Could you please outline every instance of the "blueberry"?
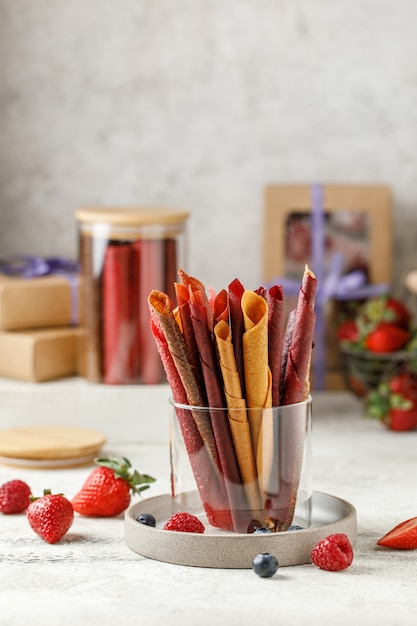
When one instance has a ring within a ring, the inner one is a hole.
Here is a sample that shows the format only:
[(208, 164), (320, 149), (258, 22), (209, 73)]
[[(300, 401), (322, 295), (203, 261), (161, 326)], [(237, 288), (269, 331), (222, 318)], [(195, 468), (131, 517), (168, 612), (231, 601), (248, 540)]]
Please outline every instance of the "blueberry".
[(288, 531), (303, 530), (303, 527), (298, 525), (293, 525), (291, 526), (287, 529)]
[(278, 561), (275, 556), (269, 553), (260, 553), (253, 559), (252, 564), (252, 568), (255, 573), (260, 577), (266, 578), (274, 576), (278, 569), (279, 565)]
[(141, 523), (149, 526), (154, 527), (156, 526), (156, 521), (155, 517), (151, 514), (146, 513), (142, 513), (137, 517), (137, 521)]
[(272, 532), (269, 528), (263, 527), (259, 527), (254, 530), (253, 534), (268, 534)]

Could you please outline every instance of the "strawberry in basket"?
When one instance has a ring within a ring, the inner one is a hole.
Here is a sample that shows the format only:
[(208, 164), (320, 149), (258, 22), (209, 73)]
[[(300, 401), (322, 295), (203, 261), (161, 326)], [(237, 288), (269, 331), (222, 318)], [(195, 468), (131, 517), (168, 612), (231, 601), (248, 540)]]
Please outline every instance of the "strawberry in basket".
[(396, 431), (405, 431), (414, 430), (417, 426), (417, 375), (408, 372), (404, 372), (394, 376), (387, 381), (380, 384), (376, 389), (369, 392), (365, 402), (366, 415), (380, 420), (388, 429)]
[(374, 353), (390, 353), (403, 349), (410, 340), (412, 335), (411, 323), (412, 319), (411, 313), (403, 302), (391, 296), (385, 295), (367, 301), (360, 306), (355, 317), (345, 321), (338, 327), (338, 339), (341, 345), (345, 346), (361, 348)]

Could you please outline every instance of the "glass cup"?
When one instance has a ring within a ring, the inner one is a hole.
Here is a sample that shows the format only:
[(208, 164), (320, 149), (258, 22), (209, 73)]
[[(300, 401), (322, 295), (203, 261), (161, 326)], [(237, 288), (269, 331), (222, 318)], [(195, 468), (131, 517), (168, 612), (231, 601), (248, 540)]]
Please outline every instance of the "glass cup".
[(311, 465), (311, 432), (312, 400), (310, 396), (306, 401), (295, 404), (261, 409), (231, 409), (189, 406), (170, 401), (170, 438), (171, 494), (178, 507), (205, 518), (207, 523), (218, 529), (241, 533), (253, 532), (255, 527), (266, 527), (273, 531), (286, 531), (292, 524), (307, 528), (311, 522), (312, 492)]

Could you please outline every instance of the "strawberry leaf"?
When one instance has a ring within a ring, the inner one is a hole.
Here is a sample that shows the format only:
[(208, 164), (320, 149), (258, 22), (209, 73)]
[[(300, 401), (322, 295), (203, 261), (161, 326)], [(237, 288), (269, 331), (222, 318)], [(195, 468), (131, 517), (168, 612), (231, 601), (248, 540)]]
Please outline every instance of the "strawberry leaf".
[(110, 456), (106, 458), (96, 458), (95, 462), (97, 465), (106, 467), (114, 471), (115, 476), (118, 478), (122, 478), (128, 484), (131, 489), (132, 493), (136, 493), (138, 494), (150, 487), (149, 483), (153, 483), (156, 479), (151, 476), (146, 474), (142, 474), (136, 470), (130, 471), (132, 466), (129, 460), (123, 457)]

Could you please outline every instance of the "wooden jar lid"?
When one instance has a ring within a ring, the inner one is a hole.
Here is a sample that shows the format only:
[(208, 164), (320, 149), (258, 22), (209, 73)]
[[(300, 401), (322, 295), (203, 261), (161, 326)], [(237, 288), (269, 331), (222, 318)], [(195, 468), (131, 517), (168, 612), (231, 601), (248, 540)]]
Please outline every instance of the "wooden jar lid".
[(0, 431), (0, 460), (5, 463), (25, 465), (35, 464), (33, 465), (56, 466), (74, 465), (92, 460), (98, 454), (106, 439), (102, 433), (92, 430), (77, 427), (59, 426), (27, 426), (29, 427), (16, 428)]

